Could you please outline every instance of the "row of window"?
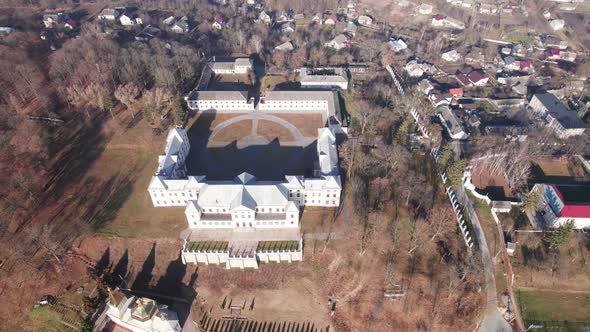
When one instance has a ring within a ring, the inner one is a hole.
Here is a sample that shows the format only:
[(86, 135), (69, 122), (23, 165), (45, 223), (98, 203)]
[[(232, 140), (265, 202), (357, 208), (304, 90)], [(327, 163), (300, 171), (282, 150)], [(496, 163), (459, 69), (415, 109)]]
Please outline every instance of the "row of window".
[[(336, 205), (336, 201), (332, 200), (330, 204), (330, 201), (326, 200), (324, 204), (332, 205)], [(313, 200), (310, 201), (306, 199), (305, 202), (305, 204), (310, 204), (311, 201), (311, 204), (316, 204), (316, 202), (317, 201)], [(317, 204), (322, 204), (322, 201), (318, 199)]]
[[(231, 226), (233, 222), (227, 221), (194, 221), (192, 224), (195, 226), (201, 225), (204, 226)], [(286, 225), (286, 221), (279, 221), (281, 222), (276, 221), (272, 222), (268, 221), (262, 222), (255, 222), (255, 226), (282, 226)], [(245, 222), (241, 223), (235, 223), (236, 227), (253, 227), (252, 222), (246, 223)], [(292, 226), (294, 223), (292, 220), (290, 223)]]

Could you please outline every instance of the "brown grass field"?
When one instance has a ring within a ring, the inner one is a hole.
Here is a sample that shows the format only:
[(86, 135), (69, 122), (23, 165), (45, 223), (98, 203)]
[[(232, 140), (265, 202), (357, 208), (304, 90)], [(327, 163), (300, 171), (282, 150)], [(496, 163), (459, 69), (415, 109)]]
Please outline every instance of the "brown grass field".
[(282, 142), (283, 141), (293, 141), (294, 137), (287, 128), (283, 127), (276, 123), (271, 121), (265, 120), (258, 120), (257, 134), (271, 141), (277, 139)]
[(271, 114), (288, 121), (293, 125), (298, 128), (302, 135), (306, 137), (317, 137), (318, 133), (318, 129), (324, 127), (324, 123), (322, 121), (322, 116), (319, 114)]
[(216, 141), (233, 141), (238, 140), (249, 134), (252, 128), (252, 120), (242, 120), (227, 127), (217, 133), (212, 139)]

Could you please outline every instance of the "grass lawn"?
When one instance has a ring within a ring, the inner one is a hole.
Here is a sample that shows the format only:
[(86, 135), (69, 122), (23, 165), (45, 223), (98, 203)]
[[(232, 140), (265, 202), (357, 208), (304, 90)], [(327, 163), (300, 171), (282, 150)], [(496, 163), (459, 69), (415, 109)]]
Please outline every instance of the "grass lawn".
[(134, 178), (131, 182), (129, 195), (117, 212), (113, 220), (105, 224), (97, 233), (132, 238), (176, 238), (186, 225), (183, 207), (154, 208), (152, 204), (147, 189), (153, 173), (157, 166), (157, 153), (150, 153), (144, 150), (138, 149), (130, 156), (127, 151), (115, 150), (106, 150), (95, 166), (97, 171), (109, 173), (108, 168), (134, 165)]
[(586, 321), (590, 321), (590, 293), (578, 293), (543, 290), (518, 289), (517, 295), (522, 314), (525, 320), (531, 320)]
[(301, 228), (302, 233), (310, 233), (318, 230), (322, 226), (326, 226), (330, 224), (333, 220), (334, 208), (316, 207), (305, 207), (302, 215), (300, 220)]
[(274, 90), (276, 85), (283, 83), (288, 81), (287, 77), (286, 77), (282, 75), (267, 75), (263, 77), (262, 76), (261, 86), (261, 90), (266, 91), (272, 91)]
[(101, 234), (131, 238), (176, 238), (186, 226), (184, 208), (154, 208), (147, 190), (151, 177), (157, 167), (158, 155), (164, 150), (166, 134), (154, 136), (149, 128), (142, 123), (138, 127), (119, 132), (115, 135), (107, 145), (105, 149), (89, 170), (86, 176), (99, 188), (101, 184), (113, 181), (112, 189), (116, 198), (100, 199), (101, 192), (96, 192), (98, 210), (105, 210), (104, 214), (108, 215), (98, 228), (96, 233)]
[(32, 308), (25, 319), (15, 323), (15, 324), (7, 330), (12, 331), (34, 331), (45, 332), (66, 331), (70, 330), (66, 326), (61, 323), (61, 315), (54, 311), (50, 310), (48, 306), (40, 306), (42, 307)]

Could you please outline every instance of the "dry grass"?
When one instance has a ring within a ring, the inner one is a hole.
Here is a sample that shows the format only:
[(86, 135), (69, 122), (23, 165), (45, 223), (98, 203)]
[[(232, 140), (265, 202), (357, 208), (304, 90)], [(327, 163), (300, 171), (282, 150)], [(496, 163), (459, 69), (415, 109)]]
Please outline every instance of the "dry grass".
[(524, 318), (528, 320), (571, 321), (588, 321), (590, 318), (590, 292), (584, 293), (574, 293), (565, 291), (553, 290), (541, 290), (527, 289), (523, 288), (518, 290), (517, 294), (519, 302)]
[(288, 129), (272, 121), (264, 120), (258, 120), (257, 134), (265, 138), (270, 141), (277, 139), (280, 141), (292, 141), (295, 139)]
[(298, 128), (302, 135), (306, 137), (317, 137), (318, 133), (318, 128), (324, 127), (324, 124), (322, 120), (322, 116), (319, 114), (272, 114), (272, 115), (283, 119), (289, 121), (293, 125)]
[(218, 141), (235, 141), (240, 139), (250, 134), (252, 127), (252, 120), (243, 120), (232, 124), (218, 132), (211, 139)]

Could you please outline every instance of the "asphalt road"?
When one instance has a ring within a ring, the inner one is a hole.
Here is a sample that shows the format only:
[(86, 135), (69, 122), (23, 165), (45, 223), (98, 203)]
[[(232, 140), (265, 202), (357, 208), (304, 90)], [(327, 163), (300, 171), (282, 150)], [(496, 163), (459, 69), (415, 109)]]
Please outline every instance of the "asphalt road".
[(479, 220), (471, 202), (467, 196), (462, 186), (456, 192), (457, 199), (464, 207), (472, 223), (474, 232), (480, 248), (484, 270), (486, 297), (486, 304), (484, 316), (479, 329), (480, 332), (505, 332), (512, 331), (512, 327), (508, 323), (502, 316), (497, 306), (497, 301), (493, 262), (489, 252), (487, 243)]

